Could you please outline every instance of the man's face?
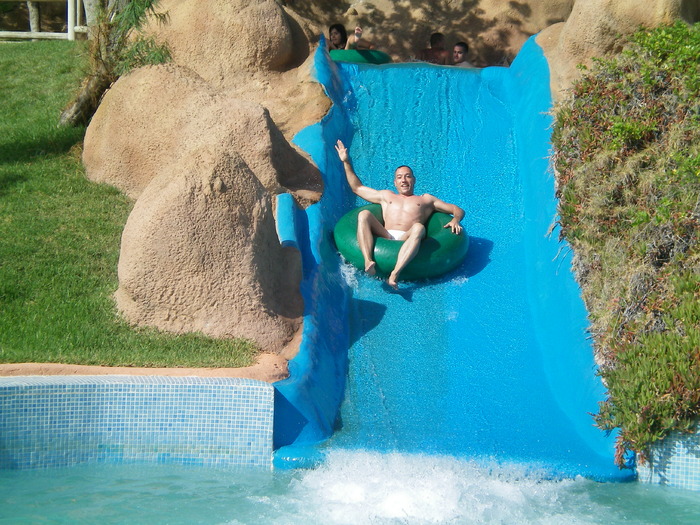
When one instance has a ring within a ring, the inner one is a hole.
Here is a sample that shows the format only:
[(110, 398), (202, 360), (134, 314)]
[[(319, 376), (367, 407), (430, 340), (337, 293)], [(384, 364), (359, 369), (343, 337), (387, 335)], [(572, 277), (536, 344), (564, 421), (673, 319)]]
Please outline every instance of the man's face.
[(402, 195), (412, 195), (415, 187), (415, 178), (411, 169), (405, 165), (396, 169), (394, 182), (398, 193)]
[(453, 62), (456, 64), (460, 63), (466, 60), (466, 53), (463, 47), (461, 46), (455, 46), (453, 49)]

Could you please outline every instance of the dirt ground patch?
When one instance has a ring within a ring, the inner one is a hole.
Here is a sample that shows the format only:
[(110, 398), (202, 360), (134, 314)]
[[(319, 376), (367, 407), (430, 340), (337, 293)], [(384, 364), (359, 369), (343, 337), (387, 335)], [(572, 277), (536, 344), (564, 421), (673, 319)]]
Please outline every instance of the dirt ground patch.
[(147, 376), (198, 377), (237, 377), (254, 379), (271, 383), (288, 377), (287, 359), (281, 355), (262, 354), (256, 364), (249, 367), (237, 368), (146, 368), (93, 366), (47, 363), (22, 363), (0, 364), (0, 376), (28, 376), (39, 375), (43, 376), (56, 375), (124, 375)]

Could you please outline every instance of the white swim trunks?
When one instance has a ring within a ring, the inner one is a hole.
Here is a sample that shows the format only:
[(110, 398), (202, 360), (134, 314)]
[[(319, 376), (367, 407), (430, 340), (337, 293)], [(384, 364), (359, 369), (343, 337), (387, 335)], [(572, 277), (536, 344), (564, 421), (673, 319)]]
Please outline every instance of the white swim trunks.
[(387, 230), (391, 237), (391, 240), (400, 240), (402, 236), (406, 233), (405, 231), (397, 230)]

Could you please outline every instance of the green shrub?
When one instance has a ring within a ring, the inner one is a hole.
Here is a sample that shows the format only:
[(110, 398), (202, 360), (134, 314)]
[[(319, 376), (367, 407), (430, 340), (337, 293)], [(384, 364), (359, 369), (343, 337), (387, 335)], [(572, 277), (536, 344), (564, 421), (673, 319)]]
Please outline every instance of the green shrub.
[(555, 168), (557, 173), (561, 235), (569, 241), (577, 256), (577, 276), (589, 311), (600, 372), (610, 392), (595, 418), (598, 425), (606, 430), (619, 429), (618, 457), (621, 461), (627, 450), (635, 450), (643, 460), (651, 444), (674, 430), (690, 430), (700, 412), (700, 251), (699, 244), (700, 218), (700, 23), (692, 26), (679, 22), (672, 26), (640, 31), (632, 37), (630, 45), (615, 59), (596, 60), (575, 85), (571, 96), (557, 108), (553, 135)]

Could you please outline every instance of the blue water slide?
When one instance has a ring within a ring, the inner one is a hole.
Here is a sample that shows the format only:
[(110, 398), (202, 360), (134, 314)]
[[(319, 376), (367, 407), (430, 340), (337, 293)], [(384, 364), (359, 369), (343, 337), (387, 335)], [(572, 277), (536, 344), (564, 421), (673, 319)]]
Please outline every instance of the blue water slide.
[[(303, 211), (286, 195), (277, 203), (281, 237), (300, 249), (304, 263), (303, 293), (306, 307), (303, 339), (299, 355), (290, 362), (290, 378), (276, 384), (275, 465), (299, 465), (318, 459), (322, 446), (451, 455), (481, 461), (522, 464), (558, 477), (584, 476), (600, 480), (630, 479), (631, 471), (621, 471), (613, 464), (614, 440), (593, 426), (592, 416), (605, 392), (596, 372), (580, 290), (572, 277), (570, 249), (558, 240), (553, 176), (548, 161), (552, 120), (548, 65), (538, 45), (530, 38), (509, 68), (461, 69), (413, 63), (377, 66), (331, 62), (323, 48), (316, 53), (315, 73), (334, 105), (323, 121), (300, 132), (294, 142), (311, 155), (323, 174), (325, 187), (321, 202)], [(402, 284), (398, 292), (344, 264), (333, 246), (332, 229), (339, 216), (363, 202), (350, 192), (333, 146), (339, 138), (349, 147), (355, 170), (367, 186), (392, 189), (393, 172), (401, 163), (411, 165), (417, 178), (416, 193), (430, 193), (467, 210), (463, 223), (470, 237), (470, 249), (463, 266), (440, 279)]]

